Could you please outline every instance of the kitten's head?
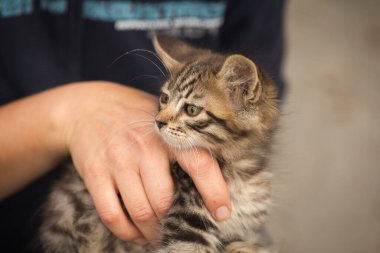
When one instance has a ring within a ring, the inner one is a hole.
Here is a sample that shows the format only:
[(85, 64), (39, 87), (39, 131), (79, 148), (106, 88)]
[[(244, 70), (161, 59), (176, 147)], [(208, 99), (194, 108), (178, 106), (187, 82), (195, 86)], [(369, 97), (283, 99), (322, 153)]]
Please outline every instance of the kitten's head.
[(193, 146), (203, 147), (216, 152), (226, 148), (237, 149), (246, 148), (248, 144), (255, 140), (267, 139), (271, 131), (275, 126), (276, 119), (278, 115), (277, 104), (277, 90), (271, 79), (265, 74), (249, 59), (240, 55), (232, 55), (226, 56), (195, 48), (181, 41), (170, 37), (161, 36), (154, 39), (155, 49), (170, 73), (170, 77), (162, 87), (159, 102), (159, 111), (155, 119), (160, 133), (164, 140), (171, 146), (179, 148)]

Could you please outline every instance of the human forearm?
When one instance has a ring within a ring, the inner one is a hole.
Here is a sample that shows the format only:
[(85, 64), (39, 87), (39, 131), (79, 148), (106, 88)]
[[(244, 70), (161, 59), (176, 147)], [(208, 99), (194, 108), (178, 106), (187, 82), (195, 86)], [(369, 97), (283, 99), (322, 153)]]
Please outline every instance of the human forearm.
[(28, 97), (0, 107), (0, 199), (3, 199), (34, 180), (56, 165), (58, 161), (64, 157), (67, 153), (64, 146), (60, 141), (61, 137), (58, 128), (60, 114), (59, 103), (63, 98), (61, 92), (54, 89), (32, 96)]

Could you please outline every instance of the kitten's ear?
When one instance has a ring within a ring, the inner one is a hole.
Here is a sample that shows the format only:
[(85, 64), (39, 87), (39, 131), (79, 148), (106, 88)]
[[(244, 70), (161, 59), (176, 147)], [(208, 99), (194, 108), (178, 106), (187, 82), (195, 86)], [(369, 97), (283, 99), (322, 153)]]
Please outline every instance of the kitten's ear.
[(171, 70), (181, 68), (184, 64), (184, 63), (198, 59), (211, 51), (205, 50), (197, 49), (182, 41), (173, 37), (165, 35), (158, 35), (154, 37), (153, 42), (154, 47), (157, 53), (162, 60), (166, 67)]
[(159, 36), (155, 36), (153, 40), (153, 45), (155, 49), (155, 50), (163, 62), (165, 66), (169, 69), (173, 69), (181, 67), (181, 63), (176, 59), (172, 56), (173, 52), (170, 53), (170, 47), (171, 49), (173, 42), (174, 44), (173, 40), (170, 40), (167, 36), (163, 36), (161, 35)]
[(243, 56), (239, 55), (232, 55), (227, 57), (221, 69), (218, 74), (218, 78), (221, 80), (222, 84), (229, 92), (230, 98), (234, 105), (240, 108), (245, 107), (250, 104), (256, 103), (260, 97), (262, 92), (262, 86), (260, 82), (259, 77), (258, 71), (256, 65), (249, 59)]

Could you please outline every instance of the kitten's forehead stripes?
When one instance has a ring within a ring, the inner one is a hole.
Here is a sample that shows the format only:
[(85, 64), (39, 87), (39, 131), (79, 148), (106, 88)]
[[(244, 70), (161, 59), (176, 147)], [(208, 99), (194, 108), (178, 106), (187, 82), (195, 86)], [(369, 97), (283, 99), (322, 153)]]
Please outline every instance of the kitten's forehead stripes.
[(184, 82), (183, 81), (183, 79), (188, 76), (188, 73), (192, 70), (192, 66), (194, 65), (186, 65), (183, 70), (178, 74), (176, 78), (173, 78), (176, 80), (171, 80), (168, 85), (168, 89), (170, 90), (177, 89), (178, 87), (178, 83)]
[[(176, 83), (179, 84), (183, 83), (189, 76), (192, 76), (189, 74), (193, 74), (194, 73), (194, 69), (196, 65), (187, 65), (189, 66), (185, 67), (183, 71), (181, 72), (177, 78), (177, 79)], [(177, 86), (175, 87), (179, 88), (181, 87)]]
[(178, 85), (177, 87), (180, 92), (184, 91), (188, 87), (195, 84), (197, 82), (196, 81), (200, 80), (202, 76), (206, 71), (208, 65), (206, 64), (195, 64), (191, 66), (190, 65), (189, 71), (186, 71), (186, 75), (182, 76), (184, 77), (180, 79), (178, 79), (177, 84)]
[(189, 78), (186, 83), (183, 84), (182, 88), (180, 88), (179, 87), (178, 92), (184, 92), (186, 89), (193, 90), (194, 86), (194, 84), (196, 84), (200, 79), (201, 74), (197, 75), (199, 76), (194, 77), (191, 79)]
[(202, 94), (195, 94), (195, 96), (194, 94), (192, 98), (195, 99), (199, 99), (204, 98), (204, 95)]
[(206, 70), (208, 65), (207, 63), (194, 63), (196, 64), (191, 64), (185, 67), (179, 74), (174, 82), (170, 82), (168, 86), (168, 89), (177, 91), (182, 92), (188, 87), (189, 87), (195, 84)]
[(186, 67), (184, 69), (180, 74), (177, 79), (177, 83), (182, 84), (180, 83), (185, 83), (183, 82), (194, 74), (201, 72), (202, 72), (205, 70), (206, 66), (204, 63), (199, 63), (195, 62), (197, 63), (190, 64)]
[(193, 91), (193, 87), (189, 88), (186, 94), (185, 93), (185, 98), (188, 98)]

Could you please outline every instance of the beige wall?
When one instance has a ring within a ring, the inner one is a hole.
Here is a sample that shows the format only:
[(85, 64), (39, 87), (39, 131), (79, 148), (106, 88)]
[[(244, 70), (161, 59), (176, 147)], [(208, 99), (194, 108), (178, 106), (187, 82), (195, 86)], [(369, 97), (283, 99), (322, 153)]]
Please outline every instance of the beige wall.
[(289, 85), (281, 131), (278, 138), (277, 153), (274, 158), (274, 166), (277, 177), (276, 182), (276, 199), (271, 222), (279, 252), (284, 253), (380, 253), (380, 10), (380, 0), (289, 0), (286, 23), (288, 51), (285, 63), (285, 75)]

